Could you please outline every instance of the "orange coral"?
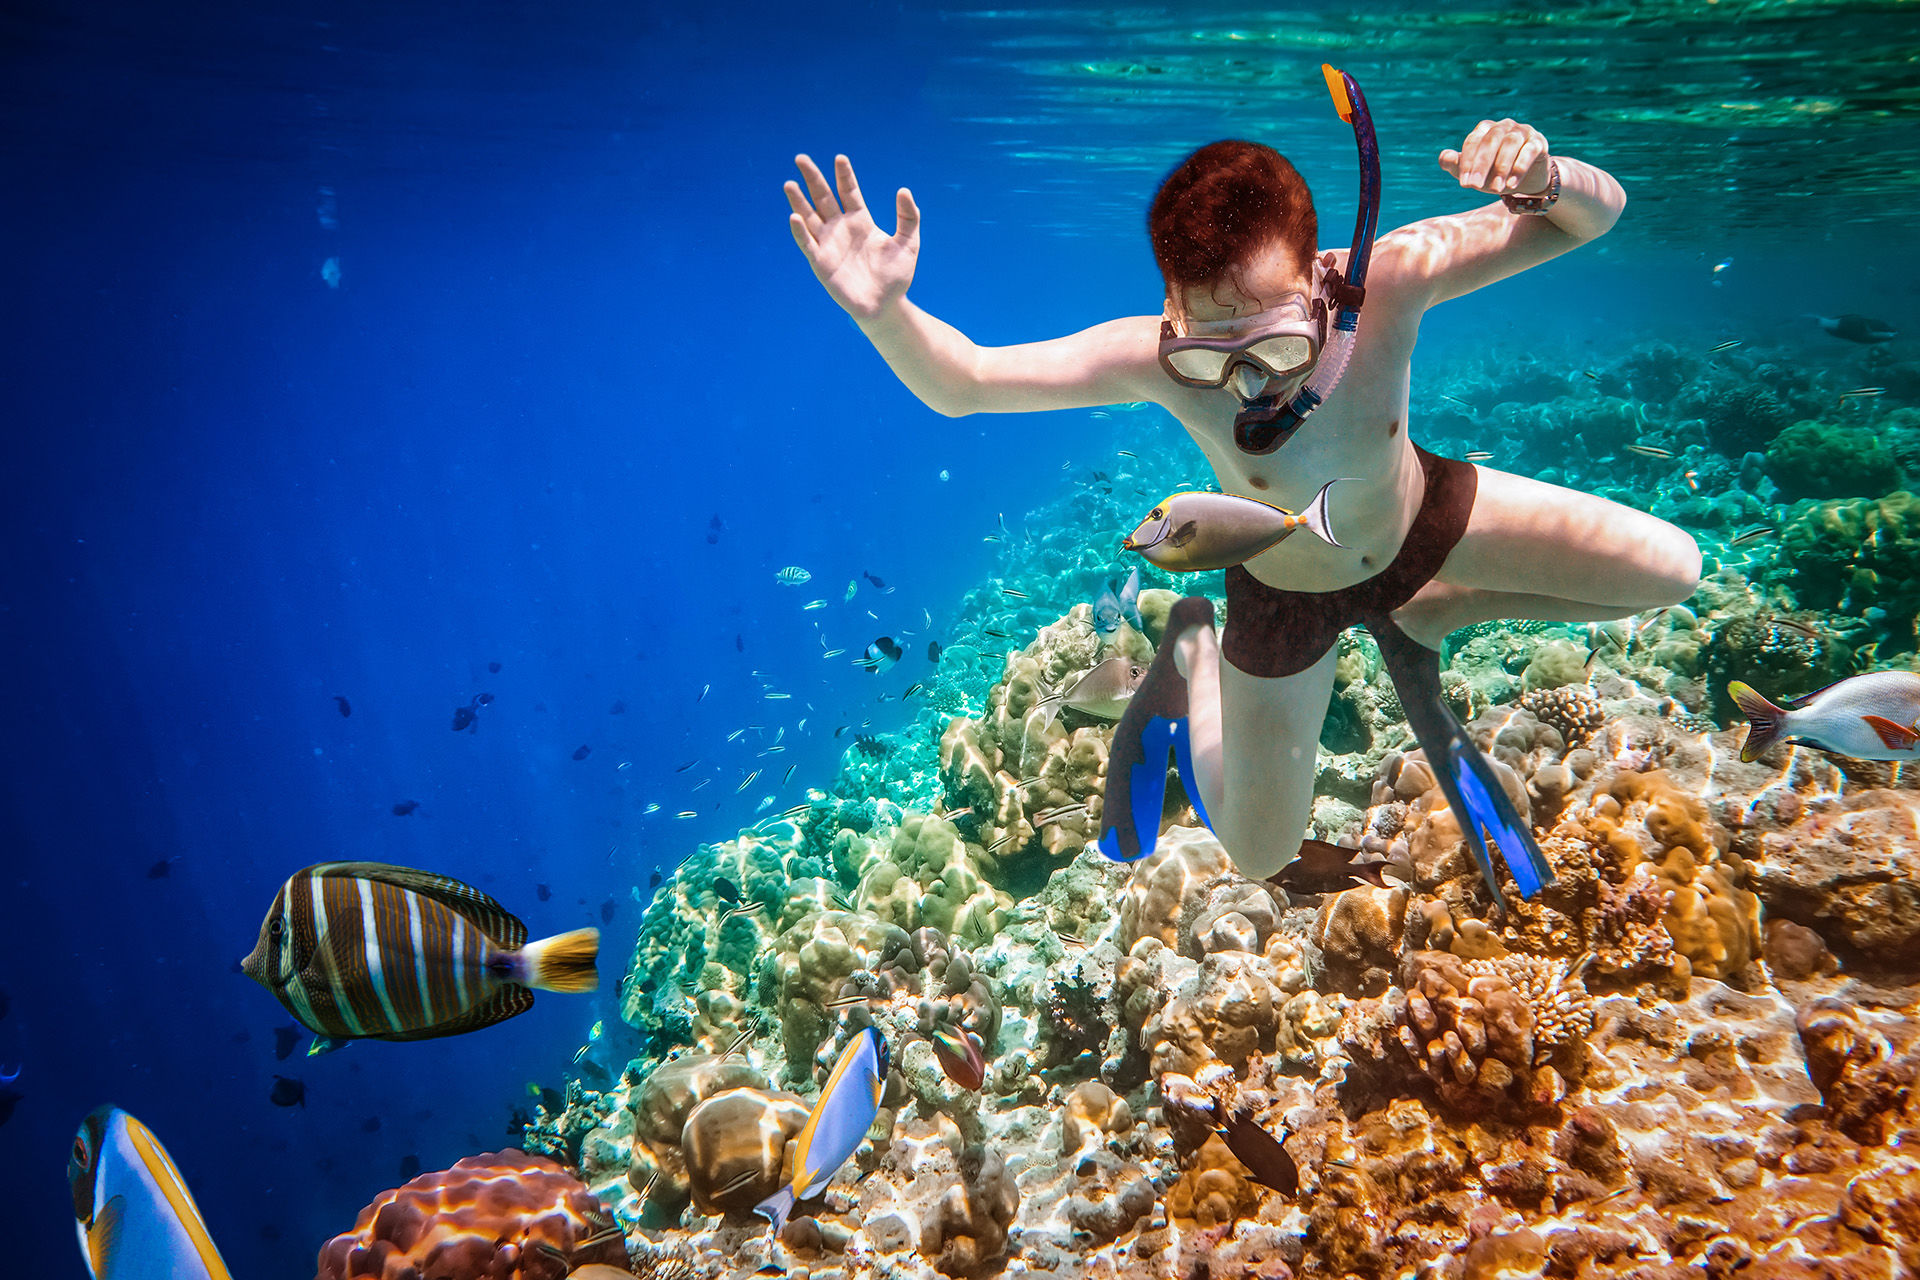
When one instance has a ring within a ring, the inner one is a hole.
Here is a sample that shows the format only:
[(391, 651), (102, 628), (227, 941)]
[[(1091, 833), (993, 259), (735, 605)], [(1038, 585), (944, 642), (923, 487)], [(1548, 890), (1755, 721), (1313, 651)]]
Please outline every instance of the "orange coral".
[(359, 1214), (353, 1231), (333, 1238), (319, 1252), (317, 1280), (400, 1280), (404, 1277), (431, 1276), (438, 1280), (562, 1280), (573, 1269), (588, 1263), (626, 1264), (624, 1237), (597, 1199), (559, 1165), (545, 1158), (511, 1150), (462, 1158), (449, 1170), (423, 1174), (398, 1189), (384, 1192)]

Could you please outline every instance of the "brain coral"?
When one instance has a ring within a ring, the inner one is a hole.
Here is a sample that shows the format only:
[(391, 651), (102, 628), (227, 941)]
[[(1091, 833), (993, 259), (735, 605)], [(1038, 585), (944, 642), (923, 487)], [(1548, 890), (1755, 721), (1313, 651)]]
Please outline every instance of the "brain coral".
[(573, 1268), (589, 1263), (626, 1264), (627, 1254), (622, 1233), (592, 1194), (554, 1162), (515, 1150), (465, 1157), (447, 1171), (422, 1174), (399, 1189), (384, 1192), (359, 1214), (354, 1230), (328, 1241), (319, 1254), (318, 1280), (563, 1280)]

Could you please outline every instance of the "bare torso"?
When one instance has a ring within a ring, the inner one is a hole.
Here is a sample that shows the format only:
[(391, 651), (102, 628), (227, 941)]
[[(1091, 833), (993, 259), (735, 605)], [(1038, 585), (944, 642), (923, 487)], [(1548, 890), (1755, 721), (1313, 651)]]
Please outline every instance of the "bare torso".
[[(1230, 390), (1186, 388), (1161, 375), (1156, 401), (1174, 415), (1205, 455), (1223, 491), (1302, 511), (1329, 481), (1340, 480), (1328, 496), (1329, 521), (1344, 550), (1307, 535), (1293, 537), (1246, 563), (1254, 577), (1272, 586), (1314, 592), (1338, 590), (1371, 577), (1392, 561), (1425, 496), (1423, 473), (1408, 439), (1410, 364), (1420, 314), (1381, 282), (1371, 284), (1349, 368), (1335, 390), (1284, 448), (1263, 456), (1247, 455), (1234, 444), (1233, 423), (1241, 404)], [(1159, 319), (1142, 317), (1140, 322), (1157, 330)], [(1335, 263), (1344, 268), (1346, 251), (1337, 251)]]

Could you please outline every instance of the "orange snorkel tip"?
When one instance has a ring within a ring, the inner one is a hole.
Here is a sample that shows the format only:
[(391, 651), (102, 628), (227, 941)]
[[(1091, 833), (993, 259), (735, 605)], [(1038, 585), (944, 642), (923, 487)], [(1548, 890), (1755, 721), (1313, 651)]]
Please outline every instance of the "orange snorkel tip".
[(1323, 63), (1321, 69), (1337, 112), (1341, 119), (1350, 124), (1353, 120), (1352, 105), (1345, 86), (1343, 72), (1329, 64)]

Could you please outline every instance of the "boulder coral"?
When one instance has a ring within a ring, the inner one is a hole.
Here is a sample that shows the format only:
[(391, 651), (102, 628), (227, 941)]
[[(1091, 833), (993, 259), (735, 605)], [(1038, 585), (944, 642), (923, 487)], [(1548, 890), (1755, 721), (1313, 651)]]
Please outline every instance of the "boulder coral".
[(430, 1275), (435, 1280), (562, 1280), (573, 1268), (593, 1263), (623, 1264), (628, 1260), (622, 1231), (586, 1187), (552, 1161), (515, 1150), (464, 1157), (446, 1171), (423, 1173), (398, 1189), (384, 1192), (359, 1213), (354, 1229), (333, 1238), (319, 1251), (318, 1280), (404, 1280)]

